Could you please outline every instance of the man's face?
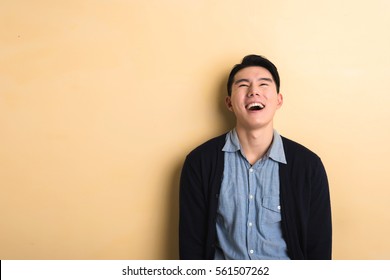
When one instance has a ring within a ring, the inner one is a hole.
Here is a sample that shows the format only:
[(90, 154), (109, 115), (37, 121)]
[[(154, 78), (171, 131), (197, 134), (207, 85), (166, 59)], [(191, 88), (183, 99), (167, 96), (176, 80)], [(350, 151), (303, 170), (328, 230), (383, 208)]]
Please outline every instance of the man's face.
[(276, 85), (270, 72), (263, 67), (251, 66), (252, 67), (247, 67), (237, 72), (234, 78), (231, 96), (226, 97), (226, 106), (235, 114), (237, 121), (237, 126), (250, 130), (253, 129), (263, 128), (269, 126), (273, 127), (273, 118), (276, 110), (280, 108), (283, 103), (283, 99), (282, 95), (277, 93)]

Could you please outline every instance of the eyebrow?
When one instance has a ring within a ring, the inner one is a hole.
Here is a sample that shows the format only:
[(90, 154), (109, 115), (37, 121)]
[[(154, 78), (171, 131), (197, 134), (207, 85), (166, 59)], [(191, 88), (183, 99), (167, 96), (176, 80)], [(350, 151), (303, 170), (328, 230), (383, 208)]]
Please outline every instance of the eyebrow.
[[(237, 84), (243, 82), (249, 82), (247, 83), (251, 82), (247, 79), (243, 78), (244, 79), (240, 79), (234, 82), (234, 84)], [(264, 81), (273, 82), (273, 79), (269, 78), (260, 78), (256, 81)]]

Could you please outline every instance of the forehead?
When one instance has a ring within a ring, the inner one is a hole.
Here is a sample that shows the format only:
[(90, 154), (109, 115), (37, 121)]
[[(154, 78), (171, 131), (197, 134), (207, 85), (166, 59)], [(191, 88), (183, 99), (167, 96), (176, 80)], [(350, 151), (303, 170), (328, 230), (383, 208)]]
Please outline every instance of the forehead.
[(236, 81), (240, 79), (249, 79), (254, 78), (252, 79), (265, 78), (273, 79), (272, 75), (266, 68), (258, 66), (249, 66), (238, 71), (235, 76), (234, 79)]

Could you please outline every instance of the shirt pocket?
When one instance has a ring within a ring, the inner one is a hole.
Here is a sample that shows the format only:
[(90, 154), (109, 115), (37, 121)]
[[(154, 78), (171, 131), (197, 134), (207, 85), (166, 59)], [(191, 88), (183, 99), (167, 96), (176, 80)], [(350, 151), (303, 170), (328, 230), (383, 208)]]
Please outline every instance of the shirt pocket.
[(262, 200), (262, 215), (261, 223), (263, 224), (276, 223), (281, 221), (281, 213), (280, 200), (278, 196), (270, 196), (268, 197), (263, 197)]

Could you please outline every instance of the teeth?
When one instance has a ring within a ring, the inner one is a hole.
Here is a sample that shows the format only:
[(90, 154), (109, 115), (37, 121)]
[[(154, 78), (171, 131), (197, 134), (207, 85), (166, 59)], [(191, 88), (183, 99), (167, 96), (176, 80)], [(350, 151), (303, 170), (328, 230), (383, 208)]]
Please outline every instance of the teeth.
[(259, 109), (263, 109), (264, 107), (264, 105), (260, 103), (252, 103), (247, 105), (247, 109), (256, 109), (257, 106)]

